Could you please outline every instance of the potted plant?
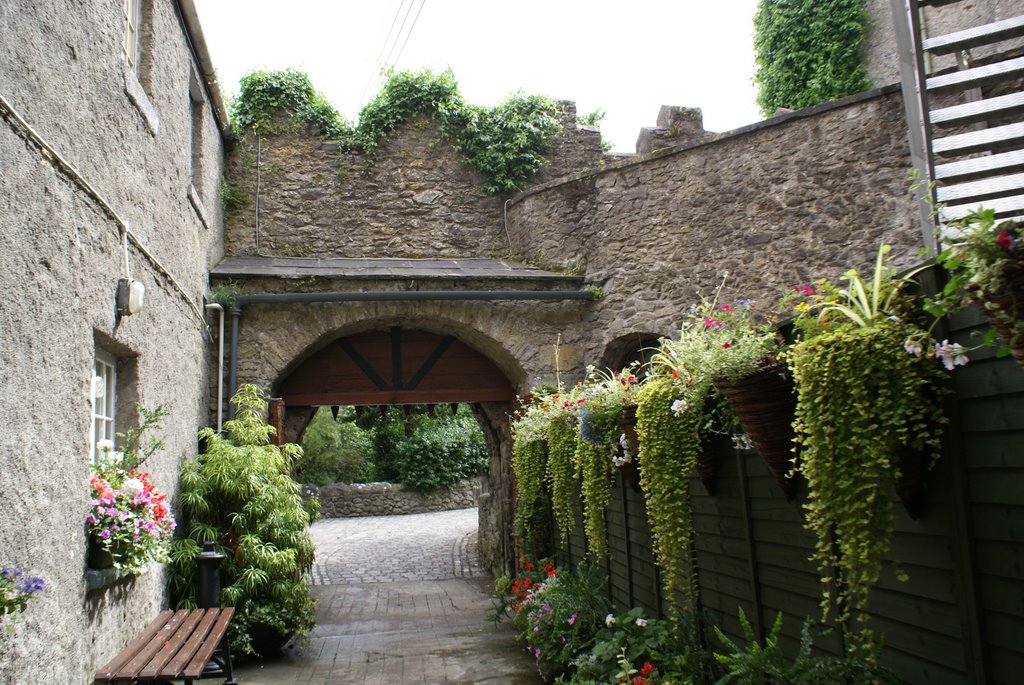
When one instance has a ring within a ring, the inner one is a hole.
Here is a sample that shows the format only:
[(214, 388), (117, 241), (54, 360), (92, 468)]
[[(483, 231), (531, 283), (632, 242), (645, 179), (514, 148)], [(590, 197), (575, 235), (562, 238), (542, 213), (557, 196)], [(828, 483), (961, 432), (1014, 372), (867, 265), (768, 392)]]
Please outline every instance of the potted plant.
[(949, 278), (941, 295), (938, 313), (943, 313), (947, 304), (959, 302), (965, 293), (978, 304), (991, 323), (992, 327), (1005, 342), (1011, 355), (1019, 364), (1024, 365), (1024, 223), (1016, 221), (996, 221), (994, 210), (980, 210), (969, 215), (958, 225), (954, 225), (946, 238), (947, 247), (935, 259), (948, 273)]
[(289, 476), (294, 463), (301, 458), (301, 447), (288, 443), (279, 448), (270, 441), (276, 430), (263, 419), (266, 403), (258, 387), (243, 384), (231, 401), (237, 406), (237, 418), (224, 424), (225, 436), (205, 427), (199, 434), (206, 447), (205, 452), (181, 467), (181, 501), (188, 534), (174, 541), (170, 590), (179, 609), (196, 607), (195, 557), (206, 541), (213, 541), (215, 550), (226, 555), (221, 566), (221, 602), (236, 609), (229, 634), (232, 649), (247, 655), (262, 656), (276, 652), (293, 636), (305, 636), (315, 623), (315, 602), (310, 594), (308, 575), (314, 559), (314, 545), (307, 529), (312, 517), (303, 504), (299, 485)]
[(866, 283), (855, 270), (845, 274), (845, 289), (822, 282), (795, 325), (804, 338), (787, 352), (797, 388), (796, 439), (801, 451), (799, 469), (807, 481), (806, 525), (818, 538), (814, 553), (825, 588), (822, 605), (826, 619), (832, 611), (841, 626), (854, 614), (863, 628), (854, 636), (853, 644), (870, 645), (872, 635), (866, 625), (868, 592), (878, 579), (884, 557), (889, 548), (893, 524), (891, 492), (906, 469), (904, 456), (917, 453), (925, 462), (924, 473), (941, 451), (943, 374), (934, 357), (944, 358), (952, 353), (948, 343), (933, 346), (929, 332), (914, 322), (914, 300), (907, 295), (908, 279), (897, 277), (884, 261), (889, 246), (879, 248), (872, 280)]
[(149, 474), (140, 470), (141, 465), (165, 443), (154, 436), (143, 444), (143, 436), (152, 429), (157, 429), (166, 413), (161, 406), (151, 411), (139, 406), (142, 421), (141, 427), (117, 435), (122, 441), (122, 451), (116, 452), (108, 446), (103, 446), (103, 457), (91, 466), (90, 485), (91, 493), (90, 510), (85, 519), (90, 546), (89, 563), (90, 568), (114, 568), (124, 574), (139, 574), (151, 563), (163, 563), (169, 560), (168, 555), (175, 525), (166, 497), (151, 483)]

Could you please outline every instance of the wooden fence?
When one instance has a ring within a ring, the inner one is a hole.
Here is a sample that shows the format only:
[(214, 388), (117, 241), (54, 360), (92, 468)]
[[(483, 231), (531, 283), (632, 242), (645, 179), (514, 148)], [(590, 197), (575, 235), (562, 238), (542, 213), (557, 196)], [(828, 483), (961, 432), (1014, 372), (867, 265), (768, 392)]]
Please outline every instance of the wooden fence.
[[(871, 596), (872, 628), (885, 638), (882, 663), (896, 671), (906, 683), (935, 685), (971, 683), (1017, 684), (1024, 681), (1024, 367), (981, 351), (972, 353), (972, 362), (952, 373), (953, 396), (949, 399), (945, 454), (928, 477), (927, 509), (921, 518), (912, 520), (898, 500), (891, 560), (898, 560), (910, 579), (901, 583), (889, 563)], [(694, 477), (691, 488), (701, 605), (711, 620), (734, 640), (743, 641), (737, 616), (741, 607), (762, 636), (780, 611), (784, 617), (781, 645), (790, 656), (796, 652), (803, 619), (819, 616), (820, 580), (810, 557), (815, 537), (803, 527), (804, 483), (790, 503), (755, 452), (734, 450), (728, 441), (716, 444), (718, 475), (713, 495)], [(665, 611), (657, 569), (654, 563), (643, 495), (618, 476), (606, 515), (610, 549), (607, 565), (609, 596), (619, 611), (638, 605), (657, 615)], [(986, 328), (980, 315), (972, 309), (952, 318), (949, 338), (969, 347)], [(574, 563), (586, 554), (581, 524), (560, 553), (564, 562)], [(835, 631), (831, 637), (815, 643), (826, 652), (841, 653), (842, 647)], [(708, 645), (719, 646), (709, 629)]]

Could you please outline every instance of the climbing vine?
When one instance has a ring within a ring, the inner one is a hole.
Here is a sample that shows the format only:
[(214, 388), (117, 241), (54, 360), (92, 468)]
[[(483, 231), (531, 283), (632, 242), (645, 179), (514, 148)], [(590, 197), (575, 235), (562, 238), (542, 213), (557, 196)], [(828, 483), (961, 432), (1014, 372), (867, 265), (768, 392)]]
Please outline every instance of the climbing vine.
[(517, 93), (491, 108), (466, 104), (459, 92), (457, 83), (450, 70), (436, 74), (428, 70), (416, 72), (391, 71), (379, 94), (364, 107), (355, 126), (347, 122), (310, 83), (308, 76), (294, 69), (273, 72), (257, 71), (243, 77), (239, 94), (231, 106), (233, 126), (239, 132), (250, 128), (259, 133), (274, 132), (274, 114), (281, 109), (291, 109), (293, 120), (318, 125), (323, 136), (338, 141), (347, 148), (373, 153), (391, 131), (416, 114), (429, 114), (435, 118), (442, 134), (464, 155), (466, 161), (485, 176), (484, 189), (492, 193), (514, 193), (546, 162), (543, 156), (551, 136), (561, 130), (555, 102), (545, 97)]
[[(696, 609), (697, 592), (693, 554), (693, 526), (689, 492), (690, 474), (697, 460), (700, 447), (699, 431), (704, 418), (702, 410), (707, 387), (703, 385), (683, 385), (666, 374), (648, 378), (637, 395), (637, 431), (640, 441), (640, 482), (646, 498), (646, 508), (652, 533), (653, 546), (669, 605), (670, 614), (678, 624), (684, 615), (692, 618)], [(676, 597), (682, 600), (682, 606), (677, 604)]]
[(769, 117), (778, 107), (798, 109), (829, 101), (866, 90), (870, 85), (862, 58), (862, 45), (868, 18), (863, 0), (833, 0), (827, 3), (816, 0), (761, 0), (754, 18), (755, 34), (754, 43), (757, 68), (755, 80), (759, 88), (757, 102), (764, 114)]

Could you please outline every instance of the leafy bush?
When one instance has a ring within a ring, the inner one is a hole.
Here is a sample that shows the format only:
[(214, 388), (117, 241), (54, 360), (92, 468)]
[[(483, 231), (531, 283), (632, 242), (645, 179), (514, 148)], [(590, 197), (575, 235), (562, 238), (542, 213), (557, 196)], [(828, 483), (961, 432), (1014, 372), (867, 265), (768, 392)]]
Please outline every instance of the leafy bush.
[(463, 414), (437, 420), (426, 419), (411, 435), (398, 443), (393, 466), (398, 470), (398, 482), (417, 489), (426, 490), (449, 486), (480, 473), (487, 467), (488, 454), (482, 433), (474, 417)]
[(747, 645), (740, 647), (715, 626), (716, 636), (729, 651), (724, 653), (715, 652), (715, 659), (728, 670), (717, 684), (737, 683), (735, 685), (866, 685), (895, 684), (900, 682), (891, 671), (877, 665), (872, 653), (863, 652), (845, 657), (821, 655), (812, 656), (813, 638), (811, 621), (805, 621), (801, 630), (800, 648), (793, 662), (788, 662), (778, 643), (783, 618), (780, 611), (763, 644), (759, 643), (749, 622), (741, 608), (739, 618)]
[(548, 677), (565, 671), (574, 658), (591, 647), (610, 607), (604, 592), (605, 579), (599, 578), (595, 568), (581, 563), (574, 572), (555, 569), (551, 563), (523, 565), (524, 575), (513, 584), (513, 620), (519, 640), (525, 644), (536, 660), (541, 674)]
[(353, 407), (343, 407), (336, 420), (329, 407), (321, 407), (314, 416), (302, 437), (303, 458), (295, 470), (295, 477), (299, 482), (323, 485), (339, 482), (349, 483), (370, 481), (374, 478), (373, 445), (371, 434), (355, 424), (355, 413)]
[(273, 132), (273, 116), (279, 109), (291, 109), (293, 120), (313, 124), (319, 127), (324, 136), (330, 138), (348, 138), (352, 136), (351, 128), (320, 92), (315, 90), (306, 74), (296, 69), (285, 69), (276, 71), (253, 71), (241, 77), (239, 95), (230, 102), (230, 110), (233, 128), (237, 133), (249, 127), (263, 133)]
[(868, 17), (863, 0), (833, 0), (827, 3), (816, 0), (761, 0), (754, 18), (755, 32), (754, 44), (757, 67), (755, 80), (759, 88), (757, 102), (764, 114), (769, 117), (778, 107), (798, 109), (844, 97), (868, 89), (870, 85), (862, 59), (862, 44)]
[(494, 107), (488, 108), (465, 104), (450, 70), (436, 74), (428, 70), (390, 72), (380, 93), (361, 110), (357, 127), (349, 125), (313, 86), (305, 74), (293, 69), (271, 72), (255, 71), (242, 78), (239, 96), (231, 102), (232, 124), (237, 132), (250, 127), (258, 132), (273, 132), (273, 115), (280, 109), (291, 109), (294, 120), (318, 125), (324, 137), (337, 140), (347, 147), (373, 153), (390, 132), (414, 115), (426, 113), (435, 117), (442, 132), (465, 157), (466, 161), (485, 175), (484, 190), (493, 193), (511, 193), (519, 190), (527, 179), (543, 165), (549, 138), (561, 129), (555, 102), (541, 96), (516, 93)]
[(243, 385), (231, 400), (238, 408), (237, 418), (225, 423), (226, 438), (208, 427), (199, 432), (207, 451), (182, 466), (181, 499), (186, 537), (177, 539), (172, 548), (170, 591), (178, 608), (191, 608), (196, 606), (196, 557), (205, 541), (214, 541), (216, 550), (226, 555), (221, 564), (222, 605), (236, 607), (229, 637), (232, 647), (239, 653), (260, 656), (265, 650), (261, 638), (269, 633), (281, 638), (306, 635), (315, 623), (315, 601), (311, 598), (307, 575), (314, 559), (314, 546), (307, 529), (310, 519), (299, 494), (300, 487), (289, 475), (293, 463), (301, 457), (301, 448), (291, 443), (279, 448), (269, 442), (275, 430), (263, 421), (265, 402), (256, 386)]

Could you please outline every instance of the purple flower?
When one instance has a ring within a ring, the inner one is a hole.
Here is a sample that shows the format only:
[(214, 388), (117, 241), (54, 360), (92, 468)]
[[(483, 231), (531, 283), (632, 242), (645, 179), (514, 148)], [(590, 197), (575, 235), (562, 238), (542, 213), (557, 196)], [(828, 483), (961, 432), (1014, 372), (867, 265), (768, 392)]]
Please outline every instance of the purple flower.
[(44, 582), (41, 578), (29, 576), (27, 576), (16, 583), (16, 589), (23, 594), (33, 594), (33, 593), (44, 590)]
[(104, 530), (100, 532), (100, 537), (105, 540), (110, 538), (110, 531), (106, 530)]
[(577, 618), (577, 612), (574, 612), (567, 620), (568, 625), (573, 625), (575, 622)]

